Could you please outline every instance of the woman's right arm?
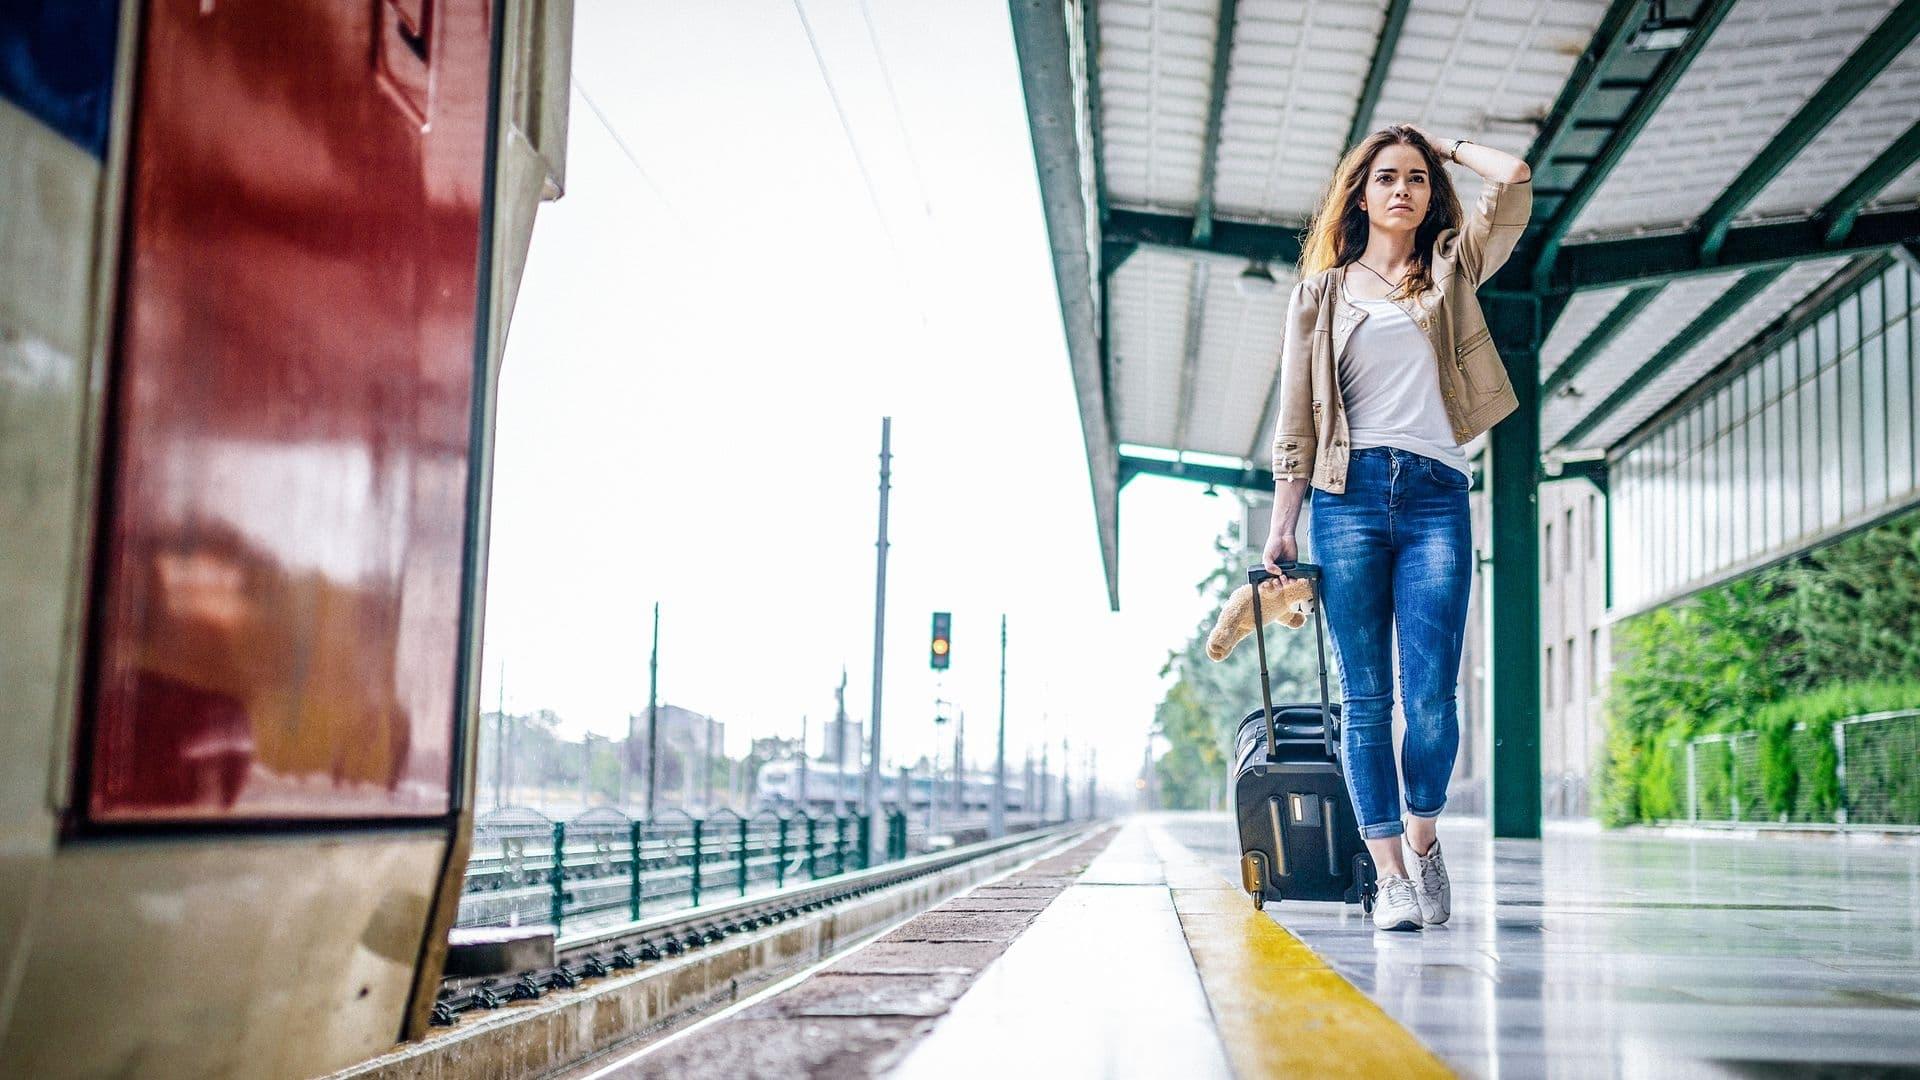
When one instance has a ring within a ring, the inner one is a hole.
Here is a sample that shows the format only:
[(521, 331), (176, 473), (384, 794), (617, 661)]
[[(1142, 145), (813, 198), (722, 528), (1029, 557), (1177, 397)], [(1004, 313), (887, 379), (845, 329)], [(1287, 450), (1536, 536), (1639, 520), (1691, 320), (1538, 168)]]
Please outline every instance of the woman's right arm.
[(1280, 562), (1292, 563), (1298, 557), (1296, 533), (1299, 514), (1308, 484), (1305, 480), (1276, 480), (1271, 530), (1264, 549), (1265, 566), (1268, 572), (1281, 576)]
[(1272, 457), (1275, 485), (1272, 527), (1264, 550), (1266, 570), (1279, 575), (1278, 562), (1295, 560), (1297, 552), (1295, 533), (1301, 505), (1312, 475), (1317, 441), (1317, 411), (1313, 407), (1311, 379), (1311, 340), (1319, 312), (1305, 280), (1297, 282), (1290, 295), (1282, 350), (1278, 411)]

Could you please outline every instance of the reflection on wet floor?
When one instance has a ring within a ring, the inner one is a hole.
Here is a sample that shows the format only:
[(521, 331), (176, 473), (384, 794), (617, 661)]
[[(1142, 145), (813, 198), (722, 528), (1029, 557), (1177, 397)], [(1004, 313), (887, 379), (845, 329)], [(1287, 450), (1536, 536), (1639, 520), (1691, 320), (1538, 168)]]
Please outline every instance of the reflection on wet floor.
[[(1920, 1076), (1920, 844), (1670, 837), (1552, 830), (1544, 841), (1489, 841), (1482, 821), (1443, 822), (1442, 835), (1454, 886), (1453, 918), (1447, 925), (1415, 934), (1377, 934), (1356, 906), (1293, 902), (1268, 905), (1268, 912), (1462, 1074), (1483, 1077)], [(1166, 816), (1160, 820), (1170, 835), (1228, 878), (1237, 880), (1237, 840), (1226, 816)]]

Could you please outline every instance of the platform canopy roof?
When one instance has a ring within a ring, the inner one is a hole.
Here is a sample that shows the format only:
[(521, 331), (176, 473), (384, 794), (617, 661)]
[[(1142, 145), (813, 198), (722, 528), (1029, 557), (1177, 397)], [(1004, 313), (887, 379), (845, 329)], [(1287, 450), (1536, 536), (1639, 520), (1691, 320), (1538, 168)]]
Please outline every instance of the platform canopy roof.
[[(1483, 293), (1539, 296), (1542, 323), (1523, 366), (1538, 369), (1541, 449), (1550, 458), (1617, 448), (1856, 263), (1920, 247), (1920, 0), (1053, 0), (1010, 0), (1113, 606), (1117, 607), (1117, 491), (1142, 471), (1252, 488), (1271, 488), (1267, 465), (1284, 311), (1304, 226), (1343, 152), (1375, 128), (1404, 120), (1521, 155), (1533, 168), (1534, 216), (1516, 255)], [(1463, 204), (1479, 189), (1471, 171), (1449, 165)]]

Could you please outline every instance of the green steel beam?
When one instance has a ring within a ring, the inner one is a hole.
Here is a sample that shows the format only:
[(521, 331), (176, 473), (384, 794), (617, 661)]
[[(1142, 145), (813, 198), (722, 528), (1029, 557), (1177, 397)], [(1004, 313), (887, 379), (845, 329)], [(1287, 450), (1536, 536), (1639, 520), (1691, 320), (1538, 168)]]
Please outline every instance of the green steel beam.
[(1744, 276), (1677, 333), (1596, 408), (1587, 414), (1561, 438), (1560, 445), (1574, 446), (1647, 385), (1657, 378), (1728, 318), (1732, 316), (1784, 273), (1786, 266), (1775, 266), (1753, 272)]
[(1203, 338), (1206, 299), (1212, 268), (1209, 262), (1195, 259), (1190, 266), (1189, 300), (1182, 357), (1177, 386), (1174, 448), (1185, 451), (1200, 352)]
[(1821, 208), (1815, 217), (1830, 222), (1824, 238), (1829, 244), (1842, 242), (1852, 228), (1865, 204), (1920, 159), (1920, 120), (1917, 120), (1881, 154)]
[(1816, 219), (1737, 227), (1729, 231), (1716, 263), (1702, 260), (1695, 235), (1685, 233), (1569, 245), (1561, 250), (1546, 287), (1560, 293), (1630, 284), (1643, 285), (1743, 268), (1778, 267), (1819, 257), (1871, 251), (1920, 237), (1920, 210), (1906, 209), (1860, 214), (1846, 236), (1837, 244), (1827, 241), (1827, 221)]
[[(1534, 243), (1533, 272), (1537, 290), (1548, 291), (1566, 234), (1713, 35), (1735, 0), (1703, 0), (1694, 16), (1695, 26), (1681, 47), (1669, 52), (1654, 70), (1574, 184), (1559, 201)], [(1640, 23), (1632, 9), (1637, 5), (1617, 0), (1602, 25), (1607, 49), (1575, 72), (1583, 78), (1573, 89), (1571, 101), (1563, 94), (1564, 111), (1556, 104), (1556, 122), (1544, 130), (1527, 157), (1530, 167), (1552, 174), (1554, 149), (1583, 127), (1575, 116), (1597, 96), (1618, 91), (1611, 74), (1617, 66), (1648, 63), (1656, 54), (1633, 51), (1627, 43)]]
[(1102, 332), (1105, 308), (1095, 287), (1102, 279), (1090, 249), (1087, 202), (1098, 198), (1081, 174), (1080, 120), (1083, 90), (1074, 77), (1076, 55), (1084, 71), (1086, 39), (1071, 32), (1067, 11), (1055, 0), (1009, 0), (1010, 18), (1020, 71), (1072, 376), (1089, 467), (1097, 531), (1111, 608), (1118, 611), (1118, 452), (1113, 428)]
[(1345, 145), (1349, 149), (1358, 144), (1371, 130), (1373, 116), (1408, 12), (1411, 6), (1411, 0), (1389, 0), (1381, 32), (1372, 57), (1367, 78), (1353, 115)]
[(1701, 216), (1693, 229), (1700, 237), (1701, 259), (1711, 264), (1719, 256), (1735, 217), (1744, 210), (1887, 66), (1920, 32), (1920, 0), (1902, 0), (1842, 65), (1738, 175)]
[(1251, 468), (1235, 469), (1217, 466), (1124, 455), (1119, 460), (1119, 475), (1122, 488), (1136, 476), (1149, 475), (1173, 477), (1216, 486), (1272, 494), (1275, 483), (1271, 471)]
[(1492, 567), (1491, 598), (1486, 607), (1491, 624), (1492, 785), (1491, 814), (1495, 838), (1538, 838), (1541, 834), (1541, 789), (1539, 649), (1540, 645), (1538, 475), (1540, 444), (1538, 349), (1542, 313), (1540, 299), (1524, 295), (1485, 302), (1496, 345), (1505, 361), (1520, 407), (1492, 429), (1490, 451)]
[(1558, 473), (1550, 474), (1543, 471), (1542, 482), (1549, 481), (1583, 479), (1593, 484), (1603, 495), (1609, 493), (1609, 481), (1610, 469), (1608, 460), (1602, 456), (1591, 459), (1577, 460), (1563, 462)]
[[(1210, 237), (1213, 223), (1214, 193), (1218, 161), (1218, 151), (1236, 16), (1237, 0), (1220, 0), (1211, 77), (1210, 94), (1201, 155), (1201, 172), (1191, 237), (1196, 244), (1204, 245)], [(1089, 3), (1089, 8), (1097, 7), (1097, 3)]]
[(1909, 270), (1916, 274), (1920, 274), (1920, 239), (1905, 241), (1894, 246), (1889, 250), (1893, 256), (1907, 266)]
[(1300, 230), (1278, 226), (1214, 219), (1205, 242), (1194, 241), (1195, 219), (1185, 216), (1116, 208), (1111, 208), (1103, 236), (1108, 244), (1125, 244), (1232, 255), (1279, 265), (1297, 264), (1301, 251)]
[(1634, 289), (1612, 309), (1598, 327), (1588, 334), (1546, 380), (1541, 389), (1542, 401), (1550, 399), (1568, 385), (1593, 359), (1663, 291), (1664, 285), (1653, 285)]

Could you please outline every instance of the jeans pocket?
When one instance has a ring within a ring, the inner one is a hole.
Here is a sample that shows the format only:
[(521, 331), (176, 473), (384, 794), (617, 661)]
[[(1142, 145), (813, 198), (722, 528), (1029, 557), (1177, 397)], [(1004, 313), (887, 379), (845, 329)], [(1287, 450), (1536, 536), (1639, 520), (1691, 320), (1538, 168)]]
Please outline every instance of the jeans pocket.
[(1470, 479), (1452, 467), (1430, 458), (1425, 465), (1429, 475), (1438, 486), (1451, 490), (1466, 491), (1470, 489), (1471, 483)]

